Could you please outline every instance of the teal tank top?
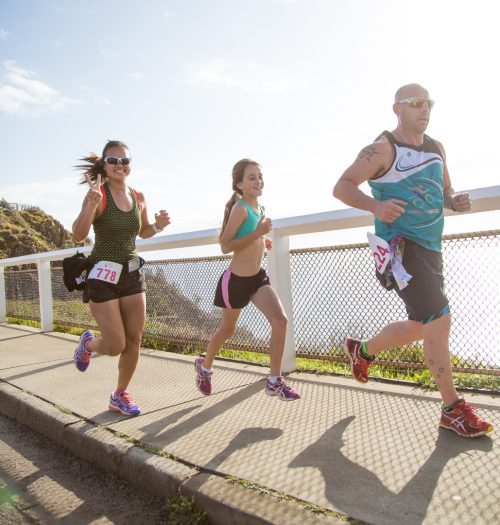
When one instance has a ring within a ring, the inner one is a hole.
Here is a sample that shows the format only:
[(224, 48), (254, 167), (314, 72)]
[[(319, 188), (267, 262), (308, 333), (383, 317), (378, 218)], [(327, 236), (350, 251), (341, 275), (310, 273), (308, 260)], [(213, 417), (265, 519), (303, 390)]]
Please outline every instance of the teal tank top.
[(443, 168), (444, 164), (440, 148), (434, 140), (425, 134), (422, 146), (413, 146), (398, 142), (390, 132), (384, 131), (381, 136), (385, 136), (394, 148), (394, 160), (390, 168), (383, 174), (375, 179), (367, 180), (374, 198), (378, 200), (399, 199), (406, 202), (405, 211), (397, 220), (390, 224), (382, 222), (375, 217), (374, 222), (376, 235), (389, 242), (393, 237), (400, 235), (411, 240), (429, 250), (441, 251), (441, 240), (444, 224)]
[(244, 237), (255, 231), (260, 220), (264, 213), (263, 207), (259, 206), (260, 213), (257, 212), (251, 207), (241, 198), (236, 204), (241, 204), (247, 209), (248, 215), (247, 219), (243, 222), (236, 233), (235, 238), (239, 238)]

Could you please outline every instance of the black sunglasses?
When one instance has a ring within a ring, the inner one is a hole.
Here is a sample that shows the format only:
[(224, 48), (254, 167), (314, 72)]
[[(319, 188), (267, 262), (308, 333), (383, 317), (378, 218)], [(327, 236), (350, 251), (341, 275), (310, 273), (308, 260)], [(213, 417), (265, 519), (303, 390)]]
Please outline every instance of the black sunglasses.
[(120, 165), (129, 165), (131, 161), (131, 159), (127, 157), (119, 158), (121, 157), (106, 157), (105, 156), (104, 161), (105, 162), (112, 165), (122, 164)]

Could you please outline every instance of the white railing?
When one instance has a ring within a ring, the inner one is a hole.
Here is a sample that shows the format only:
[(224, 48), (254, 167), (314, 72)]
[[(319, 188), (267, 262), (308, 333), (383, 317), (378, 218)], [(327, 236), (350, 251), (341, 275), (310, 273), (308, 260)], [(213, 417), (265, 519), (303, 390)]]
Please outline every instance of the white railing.
[[(372, 225), (372, 214), (354, 209), (339, 210), (274, 220), (272, 233), (273, 248), (268, 254), (268, 270), (271, 282), (278, 292), (289, 320), (283, 363), (283, 371), (288, 372), (295, 369), (295, 357), (293, 317), (289, 247), (289, 236), (363, 227)], [(52, 294), (50, 272), (50, 262), (63, 259), (75, 253), (75, 248), (4, 259), (0, 259), (0, 322), (6, 322), (6, 304), (4, 267), (27, 264), (37, 264), (38, 272), (41, 331), (52, 331), (53, 325)], [(146, 252), (215, 244), (218, 242), (218, 229), (212, 229), (172, 235), (165, 235), (137, 241), (136, 245), (139, 252)], [(500, 186), (485, 187), (468, 191), (472, 201), (472, 213), (500, 210)], [(88, 254), (91, 250), (90, 246), (77, 248), (82, 252)], [(447, 210), (445, 216), (464, 215)]]

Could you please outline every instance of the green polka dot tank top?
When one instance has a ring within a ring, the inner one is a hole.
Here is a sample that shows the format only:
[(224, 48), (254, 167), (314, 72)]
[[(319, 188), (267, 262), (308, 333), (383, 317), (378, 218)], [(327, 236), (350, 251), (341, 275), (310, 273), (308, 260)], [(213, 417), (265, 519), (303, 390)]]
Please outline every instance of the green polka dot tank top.
[(103, 213), (95, 220), (93, 224), (95, 236), (95, 243), (89, 258), (90, 262), (94, 262), (105, 260), (123, 264), (132, 258), (137, 255), (135, 240), (141, 228), (141, 215), (140, 206), (135, 195), (134, 191), (129, 188), (129, 191), (134, 203), (132, 210), (128, 212), (124, 212), (117, 207), (114, 201), (110, 190), (107, 184), (103, 185), (106, 195), (106, 205)]

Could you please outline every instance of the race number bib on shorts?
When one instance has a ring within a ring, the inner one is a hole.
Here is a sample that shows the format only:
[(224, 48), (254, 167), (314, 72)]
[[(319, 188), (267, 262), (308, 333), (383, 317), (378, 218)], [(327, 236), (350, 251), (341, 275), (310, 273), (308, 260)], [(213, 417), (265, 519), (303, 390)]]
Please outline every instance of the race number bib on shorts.
[(95, 264), (91, 270), (87, 279), (97, 279), (112, 284), (116, 284), (118, 281), (124, 265), (109, 261), (100, 261)]
[(387, 241), (369, 232), (368, 231), (367, 235), (370, 248), (375, 261), (377, 271), (382, 274), (383, 274), (390, 260), (390, 247)]

